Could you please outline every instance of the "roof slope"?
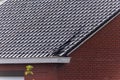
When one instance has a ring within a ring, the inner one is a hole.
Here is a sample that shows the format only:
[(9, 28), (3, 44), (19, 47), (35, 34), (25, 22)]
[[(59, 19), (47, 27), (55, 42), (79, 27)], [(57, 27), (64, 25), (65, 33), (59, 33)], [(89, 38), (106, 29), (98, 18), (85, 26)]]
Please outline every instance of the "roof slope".
[(19, 58), (46, 57), (50, 57), (58, 55), (61, 56), (67, 55), (71, 51), (78, 45), (80, 44), (85, 40), (93, 33), (109, 20), (117, 14), (120, 10), (120, 1), (118, 0), (7, 0), (4, 4), (0, 5), (0, 57), (3, 58)]

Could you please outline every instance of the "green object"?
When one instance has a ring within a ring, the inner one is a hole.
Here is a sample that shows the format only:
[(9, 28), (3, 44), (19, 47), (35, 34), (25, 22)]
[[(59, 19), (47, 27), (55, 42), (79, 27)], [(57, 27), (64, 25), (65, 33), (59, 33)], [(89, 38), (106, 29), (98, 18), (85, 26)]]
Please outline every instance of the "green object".
[(32, 69), (35, 68), (31, 65), (27, 65), (26, 68), (25, 75), (30, 75), (28, 74), (33, 75)]

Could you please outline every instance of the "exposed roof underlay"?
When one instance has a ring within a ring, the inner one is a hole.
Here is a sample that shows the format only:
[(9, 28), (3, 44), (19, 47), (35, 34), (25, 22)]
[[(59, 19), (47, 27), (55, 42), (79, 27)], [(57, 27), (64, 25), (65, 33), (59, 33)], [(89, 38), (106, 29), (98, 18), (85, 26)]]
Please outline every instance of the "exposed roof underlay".
[(82, 44), (86, 39), (92, 35), (97, 31), (102, 28), (103, 25), (105, 24), (120, 12), (120, 1), (118, 0), (7, 0), (4, 4), (0, 5), (0, 57), (1, 59), (20, 58), (33, 58), (48, 57), (61, 56), (65, 56), (69, 55), (71, 51), (75, 49), (78, 45)]

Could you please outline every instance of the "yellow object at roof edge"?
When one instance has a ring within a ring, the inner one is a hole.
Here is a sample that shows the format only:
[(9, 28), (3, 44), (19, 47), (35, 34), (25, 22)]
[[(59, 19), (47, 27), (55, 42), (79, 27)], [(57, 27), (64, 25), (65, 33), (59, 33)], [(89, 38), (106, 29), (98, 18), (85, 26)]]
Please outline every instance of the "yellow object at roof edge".
[(33, 74), (32, 69), (35, 68), (31, 65), (27, 65), (26, 68), (25, 74), (26, 76), (29, 75), (33, 75), (34, 73)]

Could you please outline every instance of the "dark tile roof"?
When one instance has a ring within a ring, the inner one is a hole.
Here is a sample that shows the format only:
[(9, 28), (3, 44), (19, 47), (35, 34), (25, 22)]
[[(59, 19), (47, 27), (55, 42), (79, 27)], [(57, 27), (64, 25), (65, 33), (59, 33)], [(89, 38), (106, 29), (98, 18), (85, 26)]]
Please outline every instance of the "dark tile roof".
[(73, 50), (76, 46), (80, 44), (84, 41), (97, 30), (102, 27), (105, 23), (117, 14), (120, 10), (120, 0), (7, 0), (4, 4), (0, 5), (0, 57), (3, 58), (21, 58), (42, 57), (50, 57), (58, 55), (60, 56), (64, 56), (69, 54), (69, 52)]

